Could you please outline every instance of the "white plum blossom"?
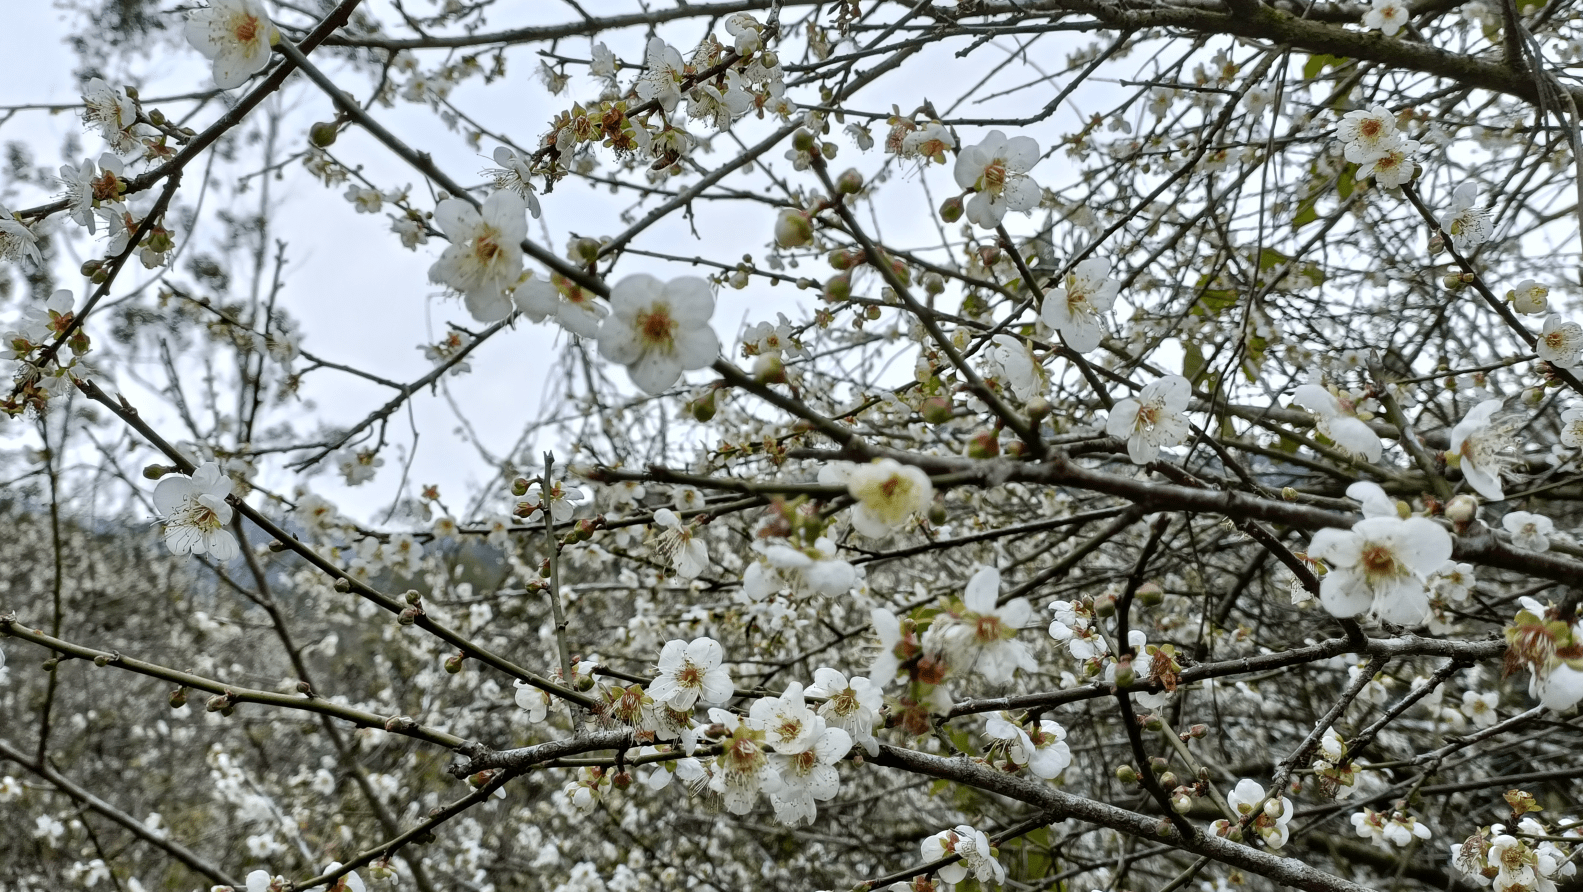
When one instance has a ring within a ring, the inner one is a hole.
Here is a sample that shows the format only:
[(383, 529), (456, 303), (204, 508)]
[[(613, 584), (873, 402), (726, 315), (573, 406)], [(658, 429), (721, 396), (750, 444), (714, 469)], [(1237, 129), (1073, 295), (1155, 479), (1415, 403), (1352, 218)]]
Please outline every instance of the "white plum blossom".
[(1393, 844), (1398, 847), (1405, 847), (1415, 839), (1424, 840), (1431, 838), (1431, 832), (1428, 826), (1418, 821), (1415, 817), (1399, 811), (1388, 814), (1366, 808), (1350, 816), (1350, 820), (1358, 836), (1369, 840), (1382, 849), (1391, 850)]
[(1410, 181), (1415, 173), (1416, 165), (1411, 159), (1420, 147), (1419, 141), (1402, 139), (1381, 150), (1378, 154), (1359, 167), (1357, 179), (1361, 180), (1372, 176), (1378, 186), (1385, 188), (1397, 188)]
[(706, 121), (720, 131), (729, 131), (733, 120), (743, 115), (753, 107), (754, 102), (753, 95), (746, 90), (740, 73), (733, 69), (725, 72), (725, 87), (718, 87), (712, 82), (700, 83), (688, 93), (687, 117)]
[(1191, 430), (1185, 416), (1191, 396), (1191, 385), (1184, 377), (1171, 375), (1146, 384), (1137, 395), (1117, 401), (1110, 413), (1105, 432), (1111, 436), (1126, 439), (1129, 457), (1135, 464), (1143, 465), (1156, 460), (1162, 447), (1175, 446), (1184, 442)]
[[(550, 506), (551, 519), (555, 525), (565, 524), (572, 520), (578, 504), (584, 500), (585, 496), (583, 492), (575, 487), (567, 487), (561, 482), (556, 482), (549, 489), (548, 501)], [(524, 519), (529, 523), (542, 521), (545, 493), (542, 483), (532, 483), (528, 487), (518, 507), (531, 509)]]
[(1505, 497), (1500, 475), (1515, 459), (1507, 453), (1516, 446), (1507, 428), (1494, 422), (1493, 415), (1503, 407), (1499, 399), (1490, 399), (1482, 402), (1467, 414), (1453, 429), (1450, 436), (1450, 454), (1456, 459), (1468, 484), (1488, 501), (1502, 501)]
[(779, 697), (764, 697), (757, 700), (750, 707), (749, 720), (765, 734), (765, 742), (777, 752), (786, 755), (801, 753), (813, 745), (817, 715), (806, 704), (802, 684), (794, 681), (790, 683)]
[(4, 206), (0, 204), (0, 261), (18, 263), (24, 258), (32, 260), (34, 264), (42, 265), (42, 258), (38, 248), (37, 238), (25, 223)]
[(855, 743), (862, 746), (871, 755), (878, 755), (878, 743), (873, 734), (873, 726), (884, 704), (882, 692), (878, 686), (865, 677), (848, 677), (840, 671), (822, 666), (814, 672), (814, 684), (805, 689), (807, 696), (827, 698), (818, 708), (818, 714), (832, 727), (846, 731)]
[(657, 554), (675, 569), (677, 576), (684, 579), (695, 579), (709, 567), (707, 546), (702, 540), (694, 526), (684, 523), (671, 509), (661, 508), (654, 513), (655, 525), (660, 528), (655, 537), (654, 547)]
[(267, 15), (262, 0), (211, 0), (210, 5), (189, 11), (185, 35), (191, 45), (212, 62), (213, 77), (219, 89), (233, 89), (267, 66), (271, 52), (270, 48), (279, 36)]
[(1562, 444), (1570, 448), (1577, 449), (1583, 446), (1583, 408), (1570, 408), (1561, 413), (1562, 426), (1560, 436)]
[(1066, 644), (1072, 656), (1080, 660), (1088, 660), (1107, 652), (1108, 646), (1099, 630), (1094, 627), (1094, 615), (1079, 601), (1058, 601), (1049, 604), (1054, 616), (1048, 630), (1050, 635), (1056, 642)]
[(70, 218), (88, 230), (90, 234), (96, 233), (95, 209), (103, 202), (114, 202), (118, 196), (117, 182), (124, 169), (121, 160), (114, 155), (106, 153), (101, 156), (97, 167), (92, 159), (84, 159), (81, 165), (75, 166), (69, 164), (61, 166), (61, 182), (65, 186)]
[(1463, 695), (1460, 710), (1476, 727), (1485, 728), (1493, 726), (1499, 719), (1497, 711), (1501, 697), (1498, 691), (1483, 692), (1467, 691)]
[(1023, 401), (1030, 400), (1044, 391), (1046, 384), (1045, 370), (1034, 358), (1030, 344), (1025, 340), (1009, 335), (996, 335), (992, 341), (992, 345), (984, 353), (992, 374), (1006, 383), (1014, 396)]
[(1422, 517), (1401, 518), (1378, 516), (1362, 519), (1349, 530), (1327, 528), (1316, 532), (1307, 554), (1325, 562), (1329, 569), (1321, 581), (1320, 602), (1333, 616), (1352, 617), (1368, 612), (1385, 621), (1407, 626), (1419, 625), (1429, 616), (1427, 578), (1450, 559), (1453, 547), (1450, 534), (1433, 521)]
[(708, 367), (720, 353), (720, 341), (708, 323), (716, 305), (707, 280), (689, 276), (663, 282), (645, 273), (625, 277), (610, 290), (611, 310), (598, 331), (599, 353), (606, 359), (627, 366), (632, 382), (647, 393), (657, 395), (674, 385), (684, 371)]
[(1315, 414), (1315, 429), (1330, 440), (1340, 449), (1350, 455), (1360, 457), (1372, 463), (1381, 460), (1383, 448), (1379, 436), (1364, 422), (1356, 417), (1350, 400), (1344, 401), (1325, 387), (1317, 384), (1300, 385), (1294, 392), (1292, 402)]
[(1547, 551), (1550, 546), (1549, 536), (1554, 530), (1554, 524), (1551, 519), (1543, 515), (1522, 511), (1513, 511), (1506, 514), (1502, 520), (1503, 527), (1511, 536), (1512, 544), (1516, 547), (1535, 552)]
[(636, 85), (636, 92), (641, 100), (657, 102), (668, 116), (673, 113), (682, 98), (680, 83), (683, 77), (684, 63), (680, 52), (658, 37), (652, 37), (646, 46), (646, 63), (647, 69)]
[(1365, 13), (1362, 23), (1366, 29), (1382, 31), (1385, 36), (1393, 37), (1410, 21), (1410, 13), (1406, 6), (1398, 0), (1373, 0), (1370, 10)]
[(1040, 151), (1037, 141), (1027, 135), (1007, 138), (1001, 130), (991, 130), (979, 144), (962, 148), (957, 158), (954, 169), (955, 180), (962, 189), (976, 192), (966, 203), (966, 215), (969, 221), (983, 228), (994, 229), (1009, 211), (1027, 212), (1038, 205), (1043, 190), (1026, 174), (1039, 161)]
[(1100, 258), (1089, 258), (1076, 265), (1067, 275), (1062, 286), (1051, 289), (1045, 296), (1041, 316), (1046, 325), (1058, 331), (1072, 349), (1080, 353), (1086, 353), (1098, 347), (1103, 337), (1102, 314), (1109, 312), (1119, 291), (1119, 283), (1110, 278), (1111, 266), (1110, 261)]
[(461, 199), (451, 198), (441, 201), (436, 208), (434, 221), (451, 243), (429, 270), (429, 281), (446, 285), (463, 294), (467, 308), (478, 322), (495, 322), (508, 318), (513, 308), (508, 293), (517, 283), (523, 270), (523, 254), (520, 243), (527, 235), (524, 201), (515, 192), (497, 191), (489, 196), (480, 209)]
[(835, 765), (845, 757), (852, 747), (852, 737), (840, 727), (827, 727), (824, 718), (814, 715), (809, 745), (795, 753), (784, 753), (778, 748), (770, 758), (771, 766), (780, 779), (780, 788), (769, 795), (778, 821), (793, 826), (812, 822), (816, 813), (816, 801), (827, 801), (835, 797), (839, 790), (839, 775)]
[(813, 592), (827, 596), (846, 594), (858, 583), (857, 569), (850, 563), (835, 557), (837, 547), (830, 538), (820, 537), (811, 548), (798, 549), (785, 544), (766, 545), (764, 552), (768, 564), (778, 570), (795, 572)]
[(1487, 209), (1478, 206), (1479, 189), (1476, 183), (1466, 182), (1458, 186), (1453, 195), (1450, 209), (1439, 218), (1440, 226), (1449, 238), (1452, 246), (1460, 255), (1488, 241), (1493, 232), (1492, 222)]
[(952, 854), (959, 856), (960, 860), (940, 867), (937, 872), (941, 881), (953, 887), (971, 875), (981, 884), (989, 883), (1002, 884), (1006, 877), (1005, 868), (995, 859), (987, 835), (965, 824), (938, 833), (925, 839), (921, 845), (922, 860), (932, 863)]
[(734, 689), (728, 670), (721, 666), (724, 651), (716, 640), (706, 637), (696, 639), (689, 643), (677, 639), (667, 642), (662, 649), (658, 664), (659, 674), (648, 686), (647, 691), (656, 703), (667, 704), (677, 710), (689, 710), (696, 704), (719, 705), (729, 701)]
[(724, 726), (728, 736), (721, 741), (721, 752), (714, 760), (715, 769), (709, 781), (709, 788), (722, 795), (727, 810), (733, 814), (745, 814), (750, 811), (760, 791), (772, 795), (780, 792), (783, 783), (764, 745), (765, 733), (750, 720), (744, 721), (734, 714), (718, 707), (709, 710), (711, 722)]
[(137, 104), (129, 97), (124, 88), (112, 87), (102, 79), (96, 77), (89, 80), (83, 92), (84, 105), (83, 118), (85, 124), (98, 128), (112, 151), (119, 155), (126, 155), (139, 149), (140, 143), (137, 137), (145, 125), (137, 124)]
[(1570, 368), (1577, 365), (1583, 354), (1583, 326), (1575, 322), (1564, 321), (1560, 316), (1552, 314), (1546, 318), (1535, 346), (1536, 354), (1540, 359), (1562, 368)]
[(858, 501), (851, 511), (852, 526), (862, 535), (872, 538), (883, 538), (901, 528), (913, 514), (927, 512), (932, 503), (934, 495), (932, 483), (921, 469), (885, 458), (866, 465), (857, 465), (850, 470), (846, 482), (849, 494)]
[[(1272, 797), (1267, 802), (1264, 788), (1254, 780), (1243, 778), (1227, 793), (1227, 800), (1234, 812), (1243, 818), (1254, 814), (1254, 809), (1263, 803), (1262, 808), (1249, 827), (1260, 835), (1270, 849), (1280, 849), (1289, 838), (1289, 824), (1294, 814), (1293, 805), (1285, 798)], [(1227, 820), (1218, 820), (1213, 825), (1216, 835), (1223, 835), (1230, 830)]]
[(1545, 312), (1549, 307), (1548, 295), (1549, 291), (1548, 287), (1531, 279), (1527, 279), (1520, 282), (1510, 295), (1513, 307), (1517, 312), (1527, 315), (1537, 315)]
[(526, 160), (509, 146), (498, 146), (491, 155), (499, 167), (484, 170), (484, 175), (489, 177), (495, 189), (513, 192), (523, 200), (529, 213), (536, 219), (541, 216), (541, 206), (531, 179), (531, 170)]
[(224, 563), (237, 556), (239, 548), (236, 538), (226, 527), (232, 519), (232, 509), (227, 500), (232, 490), (233, 483), (216, 462), (205, 462), (196, 468), (191, 477), (175, 474), (166, 475), (155, 488), (151, 500), (165, 522), (164, 541), (173, 554), (208, 554), (217, 561)]
[(1007, 760), (1014, 765), (1026, 766), (1031, 774), (1042, 779), (1049, 780), (1056, 778), (1071, 764), (1072, 758), (1069, 746), (1065, 742), (1066, 732), (1058, 723), (1047, 719), (1041, 720), (1031, 734), (1019, 724), (1011, 721), (1003, 714), (989, 717), (986, 722), (986, 733), (994, 739), (1006, 741)]
[(963, 597), (963, 613), (941, 614), (925, 634), (924, 645), (929, 652), (945, 654), (949, 664), (957, 671), (972, 671), (994, 685), (1009, 682), (1017, 669), (1033, 672), (1038, 668), (1026, 644), (1016, 638), (1031, 616), (1032, 608), (1026, 598), (1015, 598), (1002, 606), (997, 604), (1000, 587), (1000, 572), (994, 567), (981, 567), (970, 578)]
[(902, 630), (900, 620), (892, 611), (879, 607), (871, 609), (870, 620), (878, 639), (878, 649), (868, 669), (868, 677), (872, 679), (882, 688), (897, 679), (901, 661), (904, 657), (902, 650), (908, 646)]
[(513, 300), (519, 310), (532, 321), (539, 322), (549, 317), (564, 329), (582, 338), (593, 339), (598, 337), (600, 328), (609, 311), (604, 304), (597, 301), (592, 293), (557, 275), (547, 278), (533, 277), (519, 284), (513, 294)]
[(589, 73), (596, 77), (611, 80), (615, 78), (620, 64), (613, 52), (602, 41), (593, 45), (590, 52), (590, 58)]
[(1431, 590), (1436, 596), (1452, 602), (1458, 603), (1466, 601), (1476, 583), (1475, 572), (1471, 564), (1449, 561), (1438, 569), (1429, 581)]
[(938, 121), (931, 121), (920, 128), (906, 134), (901, 141), (900, 154), (908, 158), (917, 157), (943, 164), (946, 159), (946, 152), (956, 149), (956, 143), (949, 130)]
[(515, 690), (514, 699), (515, 704), (527, 712), (529, 721), (536, 724), (545, 721), (548, 715), (551, 699), (548, 693), (519, 679), (513, 682)]
[(1383, 106), (1376, 105), (1366, 110), (1358, 110), (1345, 114), (1336, 129), (1336, 136), (1344, 143), (1344, 154), (1347, 161), (1362, 164), (1377, 158), (1399, 142), (1395, 115)]

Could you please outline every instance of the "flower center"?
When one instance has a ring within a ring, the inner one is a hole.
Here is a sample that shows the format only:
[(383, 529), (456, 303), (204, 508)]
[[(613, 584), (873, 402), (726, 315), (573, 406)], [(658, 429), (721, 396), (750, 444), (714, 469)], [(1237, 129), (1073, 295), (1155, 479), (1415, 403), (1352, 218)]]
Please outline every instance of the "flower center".
[(250, 42), (256, 38), (259, 28), (259, 21), (255, 16), (245, 15), (238, 22), (234, 30), (235, 37), (242, 42)]
[(1367, 575), (1372, 578), (1379, 577), (1385, 577), (1397, 575), (1398, 564), (1394, 552), (1389, 546), (1375, 543), (1368, 543), (1362, 551), (1361, 562)]
[(988, 643), (1000, 640), (1003, 630), (1003, 625), (999, 617), (992, 615), (985, 615), (978, 617), (975, 626), (975, 639), (981, 642)]
[(703, 681), (703, 673), (701, 669), (691, 662), (686, 662), (676, 674), (676, 679), (679, 686), (683, 688), (701, 688)]
[(830, 702), (838, 715), (848, 715), (860, 708), (856, 694), (852, 689), (848, 688), (832, 696)]
[(802, 722), (793, 718), (784, 718), (775, 729), (777, 735), (784, 740), (794, 740), (801, 734), (803, 726)]
[(1004, 163), (998, 160), (986, 166), (982, 178), (984, 190), (993, 194), (1001, 192), (1004, 187), (1007, 177), (1007, 173)]
[(1150, 403), (1140, 406), (1137, 417), (1136, 428), (1141, 430), (1153, 428), (1159, 423), (1162, 407), (1157, 404)]
[(501, 252), (501, 248), (496, 240), (497, 234), (491, 229), (487, 234), (479, 235), (474, 242), (474, 255), (481, 262), (487, 264), (492, 262)]
[(1360, 135), (1367, 139), (1373, 139), (1378, 137), (1383, 129), (1383, 125), (1381, 121), (1371, 118), (1364, 121), (1359, 129)]
[(652, 313), (640, 313), (637, 318), (638, 328), (642, 338), (650, 347), (659, 349), (665, 352), (673, 352), (675, 348), (674, 337), (678, 324), (670, 315), (667, 307), (657, 304)]

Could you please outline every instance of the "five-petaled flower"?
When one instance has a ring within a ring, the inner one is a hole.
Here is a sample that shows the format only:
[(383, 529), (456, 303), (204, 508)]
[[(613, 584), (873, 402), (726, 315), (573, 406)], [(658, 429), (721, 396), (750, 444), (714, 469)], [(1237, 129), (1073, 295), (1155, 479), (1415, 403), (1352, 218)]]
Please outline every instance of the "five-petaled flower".
[(279, 34), (270, 22), (261, 0), (213, 0), (209, 6), (189, 11), (185, 35), (190, 44), (213, 63), (213, 78), (220, 89), (229, 89), (239, 86), (268, 64), (271, 46)]
[(492, 193), (479, 210), (463, 199), (452, 198), (440, 201), (433, 219), (451, 243), (429, 270), (429, 281), (446, 285), (463, 294), (468, 311), (480, 322), (495, 322), (508, 318), (513, 308), (508, 292), (517, 285), (523, 269), (523, 254), (520, 244), (527, 234), (526, 209), (521, 195), (505, 190)]
[(1102, 314), (1110, 311), (1119, 290), (1119, 283), (1110, 278), (1111, 266), (1110, 261), (1100, 258), (1089, 258), (1076, 265), (1068, 274), (1062, 286), (1051, 289), (1045, 296), (1041, 313), (1043, 321), (1061, 334), (1070, 348), (1080, 353), (1086, 353), (1098, 347), (1103, 337)]
[(1127, 398), (1117, 402), (1111, 412), (1106, 425), (1106, 432), (1112, 436), (1126, 439), (1129, 457), (1136, 464), (1147, 464), (1157, 458), (1162, 447), (1180, 445), (1190, 432), (1190, 427), (1184, 416), (1191, 396), (1191, 386), (1184, 377), (1172, 375), (1151, 382), (1143, 387), (1136, 398)]
[(860, 533), (871, 538), (882, 538), (901, 528), (913, 514), (927, 511), (933, 500), (933, 487), (927, 475), (920, 469), (888, 459), (879, 459), (872, 463), (852, 468), (847, 478), (848, 491), (857, 501), (851, 512), (852, 526)]
[(719, 354), (720, 342), (708, 322), (714, 311), (714, 300), (707, 282), (699, 277), (681, 277), (665, 283), (645, 273), (625, 277), (610, 290), (611, 314), (604, 319), (597, 336), (601, 356), (626, 366), (633, 383), (649, 394), (659, 394), (675, 384), (685, 370), (701, 369), (711, 364)]
[[(992, 130), (980, 144), (964, 147), (958, 156), (954, 169), (954, 177), (959, 187), (976, 192), (966, 203), (966, 218), (983, 228), (992, 229), (999, 225), (1008, 210), (1027, 212), (1037, 206), (1043, 193), (1040, 188), (1027, 174), (1040, 158), (1039, 144), (1033, 138), (1025, 136), (1007, 138), (1001, 130)], [(920, 145), (917, 150), (921, 153), (934, 147)]]
[(240, 553), (236, 539), (226, 527), (232, 519), (232, 509), (226, 500), (232, 490), (232, 481), (215, 461), (197, 466), (191, 477), (172, 474), (161, 479), (153, 493), (153, 504), (165, 522), (164, 541), (173, 554), (208, 554), (217, 561), (227, 562)]
[(1333, 616), (1351, 618), (1367, 611), (1388, 622), (1409, 626), (1421, 624), (1430, 613), (1426, 581), (1452, 557), (1452, 540), (1447, 530), (1425, 517), (1368, 516), (1348, 530), (1325, 528), (1315, 533), (1307, 554), (1323, 561), (1330, 567), (1321, 582), (1320, 601)]
[(662, 649), (658, 664), (659, 676), (649, 684), (648, 693), (656, 703), (667, 704), (678, 710), (690, 710), (695, 704), (712, 705), (724, 704), (732, 696), (734, 688), (728, 671), (722, 667), (723, 651), (719, 643), (710, 638), (700, 638), (688, 643), (677, 639), (669, 641)]

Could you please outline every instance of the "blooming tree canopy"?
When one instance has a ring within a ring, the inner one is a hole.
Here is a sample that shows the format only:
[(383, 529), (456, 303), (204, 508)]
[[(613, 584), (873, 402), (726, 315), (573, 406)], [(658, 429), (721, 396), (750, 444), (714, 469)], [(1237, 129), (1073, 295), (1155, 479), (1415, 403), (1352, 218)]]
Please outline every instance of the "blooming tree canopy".
[(1583, 884), (1576, 708), (1583, 699), (1583, 510), (1583, 281), (1579, 281), (1583, 19), (1564, 3), (998, 0), (618, 0), (585, 4), (343, 0), (61, 0), (38, 26), (30, 3), (1, 9), (0, 48), (43, 76), (8, 79), (0, 219), (0, 889), (666, 892), (681, 890), (1433, 889), (1556, 892)]

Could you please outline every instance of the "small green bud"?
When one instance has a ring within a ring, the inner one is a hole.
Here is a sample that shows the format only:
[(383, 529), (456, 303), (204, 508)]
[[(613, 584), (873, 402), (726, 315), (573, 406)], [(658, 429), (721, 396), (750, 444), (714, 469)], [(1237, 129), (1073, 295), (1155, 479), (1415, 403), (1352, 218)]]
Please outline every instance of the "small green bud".
[(947, 519), (947, 514), (944, 502), (938, 499), (931, 504), (928, 514), (928, 519), (930, 523), (937, 526), (945, 523)]
[(159, 480), (164, 476), (175, 471), (176, 468), (159, 464), (148, 464), (142, 471), (142, 475), (145, 479), (154, 480)]
[(414, 625), (420, 612), (417, 608), (409, 606), (403, 609), (398, 616), (398, 624), (405, 626)]
[(945, 289), (945, 281), (943, 277), (937, 273), (929, 272), (924, 275), (922, 279), (922, 285), (926, 293), (933, 295), (941, 294)]
[(861, 191), (864, 184), (864, 179), (861, 173), (855, 169), (849, 168), (838, 177), (836, 181), (837, 190), (842, 194), (851, 195)]
[(1153, 732), (1158, 732), (1164, 729), (1163, 721), (1157, 715), (1149, 714), (1143, 718), (1143, 729)]
[(463, 669), (464, 656), (461, 654), (455, 654), (444, 660), (444, 670), (449, 674), (458, 674)]
[(813, 240), (813, 231), (812, 218), (804, 211), (793, 209), (781, 210), (775, 225), (774, 234), (776, 244), (783, 248), (791, 248), (809, 245)]
[(707, 394), (691, 402), (688, 408), (695, 420), (701, 423), (708, 423), (717, 413), (717, 400), (716, 391), (710, 390)]
[(81, 274), (85, 276), (91, 276), (98, 272), (102, 265), (102, 261), (95, 259), (89, 259), (83, 263), (80, 269)]
[(1135, 594), (1135, 598), (1140, 605), (1147, 607), (1154, 607), (1159, 605), (1163, 602), (1164, 590), (1157, 582), (1150, 581), (1140, 585)]
[(518, 477), (513, 480), (511, 487), (511, 492), (514, 497), (524, 497), (531, 483), (526, 478)]
[(416, 606), (421, 603), (421, 596), (418, 590), (409, 590), (404, 593), (403, 598), (408, 604)]
[(351, 583), (349, 579), (345, 577), (341, 577), (336, 579), (333, 586), (337, 592), (346, 593), (351, 591)]
[(851, 296), (851, 277), (844, 273), (833, 277), (826, 281), (823, 291), (825, 299), (833, 302), (848, 300)]
[(1134, 784), (1138, 782), (1139, 776), (1135, 768), (1129, 765), (1122, 765), (1117, 768), (1115, 772), (1116, 778), (1121, 782), (1127, 784)]
[(1174, 772), (1166, 771), (1159, 776), (1160, 785), (1164, 788), (1173, 789), (1178, 786), (1178, 780)]
[(792, 136), (792, 145), (795, 150), (799, 152), (808, 152), (812, 150), (814, 146), (814, 135), (809, 131), (805, 129), (798, 129)]
[(839, 145), (833, 142), (825, 142), (820, 147), (820, 154), (827, 160), (834, 160), (839, 151)]
[(596, 262), (599, 258), (600, 244), (596, 239), (584, 237), (573, 241), (570, 247), (571, 259), (587, 264)]
[(1053, 406), (1046, 397), (1039, 396), (1029, 400), (1025, 407), (1027, 413), (1031, 421), (1038, 423), (1050, 415), (1053, 411)]
[(326, 148), (334, 144), (338, 136), (338, 127), (332, 122), (318, 122), (311, 126), (309, 132), (310, 141), (315, 147)]
[(179, 709), (184, 707), (187, 703), (187, 696), (185, 688), (178, 688), (170, 694), (168, 702), (172, 709)]
[(971, 458), (980, 460), (998, 457), (1001, 451), (997, 434), (991, 431), (983, 431), (975, 434), (969, 439), (966, 451), (966, 455)]
[(267, 545), (267, 549), (272, 553), (279, 553), (284, 552), (287, 548), (286, 544), (282, 541), (277, 539), (272, 539)]
[(942, 220), (947, 223), (954, 223), (961, 219), (965, 210), (961, 197), (950, 197), (942, 204), (939, 210), (939, 214)]
[(1105, 593), (1095, 598), (1093, 608), (1096, 615), (1103, 618), (1107, 618), (1115, 615), (1117, 607), (1116, 598), (1113, 594)]
[(927, 422), (931, 424), (942, 424), (950, 421), (954, 414), (952, 402), (948, 398), (936, 396), (923, 400), (919, 408), (920, 415)]

